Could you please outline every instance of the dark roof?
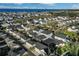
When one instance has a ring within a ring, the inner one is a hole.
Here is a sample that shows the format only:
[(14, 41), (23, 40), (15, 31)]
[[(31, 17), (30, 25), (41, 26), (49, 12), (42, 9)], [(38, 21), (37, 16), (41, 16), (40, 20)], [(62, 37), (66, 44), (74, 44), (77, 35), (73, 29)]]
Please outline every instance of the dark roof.
[(45, 30), (40, 33), (49, 34), (53, 32), (50, 31)]
[(65, 43), (61, 40), (59, 40), (56, 42), (56, 46), (57, 45), (61, 43)]
[(61, 43), (63, 43), (63, 41), (52, 38), (53, 39), (49, 38), (44, 41), (41, 41), (45, 44), (48, 45), (52, 44), (52, 43), (57, 45)]
[(42, 49), (46, 49), (49, 48), (41, 43), (37, 42), (36, 45), (37, 48)]
[(49, 38), (43, 41), (42, 42), (47, 45), (49, 45), (56, 42), (54, 42), (55, 40)]
[(17, 28), (24, 29), (20, 26), (22, 25), (16, 25), (15, 28)]
[(33, 45), (35, 42), (35, 41), (28, 40), (27, 42), (28, 42)]
[(47, 37), (43, 36), (45, 35), (40, 35), (36, 37), (39, 39), (42, 40)]
[(40, 29), (38, 28), (36, 28), (35, 31), (40, 31)]
[(43, 44), (35, 41), (30, 41), (32, 40), (28, 41), (29, 43), (33, 45), (34, 43), (36, 48), (37, 47), (39, 49), (46, 49), (48, 47)]
[(33, 35), (33, 33), (38, 34), (36, 33), (31, 30), (29, 30), (29, 33)]
[[(49, 34), (53, 32), (43, 29), (36, 28), (35, 31), (40, 31), (42, 32), (40, 33)], [(41, 31), (41, 30), (42, 30), (43, 31)]]
[(37, 37), (37, 33), (31, 31), (29, 32), (33, 37)]
[(63, 38), (66, 38), (66, 35), (63, 33), (56, 33), (56, 36)]

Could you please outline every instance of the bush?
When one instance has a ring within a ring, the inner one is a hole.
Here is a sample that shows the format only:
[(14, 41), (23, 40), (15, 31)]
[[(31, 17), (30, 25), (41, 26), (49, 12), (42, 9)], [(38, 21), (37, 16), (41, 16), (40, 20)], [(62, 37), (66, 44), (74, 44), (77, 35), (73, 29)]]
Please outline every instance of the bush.
[[(65, 43), (65, 46), (63, 47), (58, 47), (56, 51), (58, 54), (59, 55), (64, 55), (75, 56), (79, 56), (79, 44), (77, 43)], [(66, 54), (66, 52), (67, 52), (67, 53)]]

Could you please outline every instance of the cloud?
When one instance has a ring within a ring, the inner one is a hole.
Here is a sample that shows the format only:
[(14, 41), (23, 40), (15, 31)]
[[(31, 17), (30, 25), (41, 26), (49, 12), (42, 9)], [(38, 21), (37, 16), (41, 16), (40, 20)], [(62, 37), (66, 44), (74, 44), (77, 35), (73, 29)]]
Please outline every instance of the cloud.
[(73, 4), (71, 9), (79, 9), (79, 4)]
[(55, 6), (56, 3), (40, 3), (42, 4), (50, 6)]

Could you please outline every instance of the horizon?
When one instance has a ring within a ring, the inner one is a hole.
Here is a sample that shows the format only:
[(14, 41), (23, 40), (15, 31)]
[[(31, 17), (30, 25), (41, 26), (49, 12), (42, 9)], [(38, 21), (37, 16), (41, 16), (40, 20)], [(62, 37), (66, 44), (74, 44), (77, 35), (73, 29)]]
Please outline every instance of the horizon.
[(6, 9), (4, 8), (11, 9), (79, 9), (79, 3), (0, 3), (0, 9)]

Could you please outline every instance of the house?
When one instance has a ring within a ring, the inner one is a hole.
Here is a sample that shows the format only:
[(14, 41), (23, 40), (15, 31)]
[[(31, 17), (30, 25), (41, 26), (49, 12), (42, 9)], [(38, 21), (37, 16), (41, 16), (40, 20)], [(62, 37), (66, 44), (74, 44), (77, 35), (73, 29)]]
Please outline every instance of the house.
[(29, 34), (29, 36), (30, 34), (33, 39), (34, 40), (40, 42), (41, 42), (47, 46), (54, 45), (54, 46), (64, 43), (64, 40), (66, 39), (61, 40), (63, 39), (59, 40), (61, 39), (55, 37), (51, 31), (40, 29), (35, 29), (37, 30), (30, 31)]
[(71, 27), (70, 26), (67, 30), (71, 32), (78, 32), (79, 30), (74, 26)]
[(66, 34), (60, 32), (61, 33), (56, 33), (54, 37), (55, 39), (60, 40), (64, 42), (70, 41), (68, 40), (71, 39), (66, 36), (68, 35), (64, 35)]
[(4, 39), (5, 39), (5, 34), (1, 32), (0, 33), (0, 56), (4, 56), (8, 54), (7, 53), (9, 50), (9, 48), (6, 43)]
[(47, 53), (48, 47), (47, 46), (39, 42), (28, 40), (30, 41), (26, 41), (28, 42), (35, 47), (39, 49), (42, 53), (47, 54), (48, 52)]

